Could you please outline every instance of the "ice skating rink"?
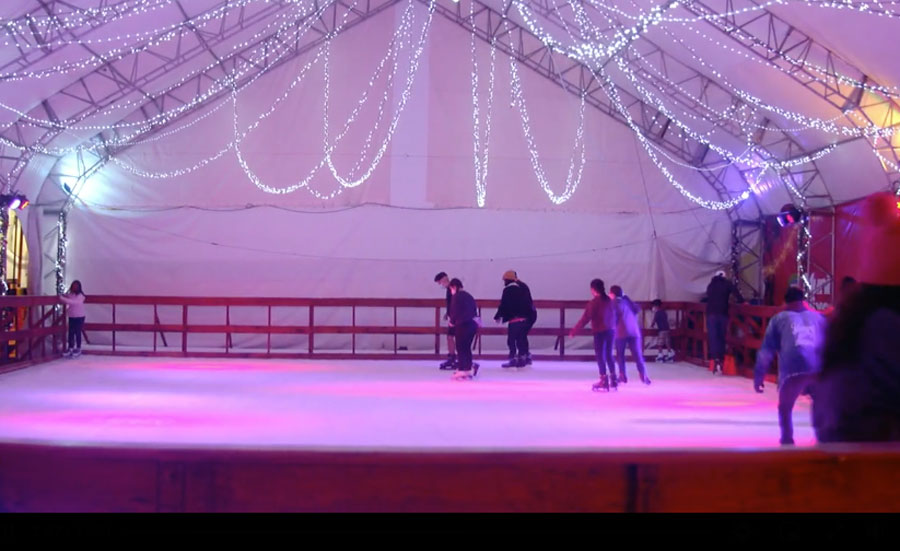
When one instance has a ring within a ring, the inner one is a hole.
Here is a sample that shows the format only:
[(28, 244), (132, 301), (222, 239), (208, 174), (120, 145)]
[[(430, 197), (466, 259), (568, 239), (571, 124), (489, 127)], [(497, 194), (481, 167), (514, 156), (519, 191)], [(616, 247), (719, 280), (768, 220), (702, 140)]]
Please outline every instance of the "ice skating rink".
[[(226, 360), (131, 358), (86, 355), (74, 360), (59, 360), (0, 375), (0, 442), (84, 446), (266, 449), (507, 450), (740, 449), (776, 448), (779, 440), (775, 384), (767, 383), (765, 394), (754, 394), (749, 378), (713, 376), (708, 370), (689, 364), (647, 364), (654, 384), (641, 385), (633, 364), (629, 364), (629, 382), (610, 394), (590, 391), (598, 377), (594, 363), (542, 362), (516, 372), (500, 368), (500, 361), (482, 361), (478, 378), (470, 382), (451, 381), (451, 372), (437, 370), (438, 361), (387, 360), (355, 361), (309, 360)], [(814, 446), (807, 397), (801, 397), (794, 410), (795, 437), (798, 447)]]

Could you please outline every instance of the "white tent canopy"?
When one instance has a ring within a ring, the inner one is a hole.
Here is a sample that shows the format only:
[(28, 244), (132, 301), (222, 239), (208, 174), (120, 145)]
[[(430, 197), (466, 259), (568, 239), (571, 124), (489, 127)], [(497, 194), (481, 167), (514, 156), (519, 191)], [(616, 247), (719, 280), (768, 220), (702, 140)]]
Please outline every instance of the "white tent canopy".
[[(696, 300), (714, 270), (730, 264), (731, 220), (774, 213), (797, 198), (770, 172), (735, 211), (709, 209), (688, 198), (664, 175), (620, 113), (610, 113), (521, 62), (516, 63), (533, 143), (524, 134), (522, 104), (514, 101), (510, 56), (498, 45), (493, 56), (494, 87), (490, 106), (491, 45), (458, 22), (470, 13), (470, 3), (439, 0), (433, 17), (425, 0), (342, 1), (182, 0), (135, 0), (115, 2), (66, 2), (65, 30), (47, 34), (43, 51), (14, 46), (11, 22), (45, 23), (38, 2), (5, 2), (0, 9), (9, 33), (0, 58), (0, 123), (5, 124), (2, 169), (12, 189), (31, 198), (27, 224), (35, 292), (53, 293), (58, 211), (68, 207), (67, 279), (80, 279), (89, 293), (209, 296), (434, 297), (433, 275), (440, 270), (461, 278), (475, 296), (496, 296), (504, 270), (516, 269), (538, 298), (583, 298), (594, 276), (621, 286), (636, 299)], [(622, 93), (652, 106), (656, 96), (672, 116), (649, 121), (628, 108), (661, 163), (688, 194), (705, 201), (733, 200), (749, 189), (748, 180), (733, 169), (716, 189), (691, 160), (663, 143), (681, 132), (673, 122), (664, 130), (658, 122), (672, 117), (717, 146), (751, 159), (751, 147), (784, 138), (800, 156), (825, 151), (822, 157), (797, 168), (819, 174), (804, 199), (814, 206), (848, 201), (890, 186), (889, 176), (867, 138), (806, 128), (788, 112), (831, 121), (839, 128), (855, 128), (841, 109), (710, 24), (666, 21), (649, 28), (603, 67)], [(900, 85), (900, 65), (885, 53), (900, 24), (897, 18), (797, 1), (769, 7), (775, 14), (855, 69), (886, 90)], [(635, 14), (648, 13), (654, 2), (483, 1), (474, 7), (508, 13), (510, 25), (547, 31), (561, 51), (588, 43), (609, 45)], [(665, 53), (669, 81), (691, 91), (693, 72), (719, 84), (692, 111), (643, 79), (661, 68), (656, 48)], [(285, 52), (278, 65), (237, 63), (235, 54), (277, 32)], [(473, 43), (477, 62), (479, 149), (473, 144)], [(787, 113), (730, 105), (724, 98), (754, 97)], [(484, 205), (479, 205), (475, 166), (487, 148)], [(691, 18), (693, 3), (662, 10), (666, 17)], [(744, 136), (715, 124), (728, 117), (743, 121)], [(115, 49), (142, 47), (153, 36), (157, 42), (117, 61)], [(108, 145), (81, 153), (61, 151), (101, 142)], [(319, 40), (297, 56), (288, 45)], [(628, 59), (638, 81), (618, 66), (616, 59)], [(148, 118), (156, 122), (149, 131), (122, 138), (144, 127)], [(32, 146), (25, 163), (15, 145)], [(598, 80), (591, 91), (610, 102)], [(362, 18), (363, 5), (384, 7)], [(770, 149), (771, 158), (786, 161), (781, 150)], [(233, 89), (227, 77), (244, 70)], [(497, 36), (515, 47), (516, 34)], [(359, 18), (343, 29), (340, 17)], [(42, 2), (46, 10), (63, 9), (54, 2)], [(178, 38), (160, 39), (177, 27)], [(197, 102), (210, 89), (221, 92)], [(300, 185), (290, 193), (269, 192)], [(338, 27), (330, 41), (321, 35)], [(233, 146), (237, 132), (241, 159)], [(880, 2), (882, 12), (897, 6)]]

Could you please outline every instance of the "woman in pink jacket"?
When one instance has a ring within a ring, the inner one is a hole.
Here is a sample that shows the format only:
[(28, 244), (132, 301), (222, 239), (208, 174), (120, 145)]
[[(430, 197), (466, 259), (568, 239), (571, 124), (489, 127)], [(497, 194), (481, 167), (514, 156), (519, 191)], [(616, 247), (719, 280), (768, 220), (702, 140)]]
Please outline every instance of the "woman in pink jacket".
[(82, 334), (85, 318), (85, 298), (80, 281), (76, 280), (72, 282), (67, 294), (59, 295), (60, 300), (67, 305), (68, 321), (68, 349), (64, 355), (67, 358), (73, 358), (81, 355), (81, 350)]

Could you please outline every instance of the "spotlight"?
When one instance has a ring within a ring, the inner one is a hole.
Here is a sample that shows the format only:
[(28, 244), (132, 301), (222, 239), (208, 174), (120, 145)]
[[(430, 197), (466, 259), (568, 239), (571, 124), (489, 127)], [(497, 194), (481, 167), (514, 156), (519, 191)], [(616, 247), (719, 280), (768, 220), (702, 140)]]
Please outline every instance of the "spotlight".
[(0, 195), (0, 208), (5, 208), (11, 210), (23, 210), (30, 202), (23, 194), (16, 194), (14, 195)]
[(782, 208), (780, 213), (776, 217), (778, 224), (782, 227), (790, 226), (802, 220), (802, 215), (801, 211), (791, 204), (785, 204)]

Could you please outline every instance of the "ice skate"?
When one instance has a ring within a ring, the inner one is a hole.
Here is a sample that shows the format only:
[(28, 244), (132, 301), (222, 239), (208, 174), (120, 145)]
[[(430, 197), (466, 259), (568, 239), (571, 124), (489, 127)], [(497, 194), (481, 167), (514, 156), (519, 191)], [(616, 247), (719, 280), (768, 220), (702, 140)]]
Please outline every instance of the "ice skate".
[(609, 378), (606, 375), (602, 375), (598, 381), (592, 385), (592, 391), (597, 392), (609, 392), (610, 388)]
[(464, 371), (458, 370), (452, 375), (452, 380), (457, 381), (465, 381), (472, 380), (473, 376), (471, 371)]

